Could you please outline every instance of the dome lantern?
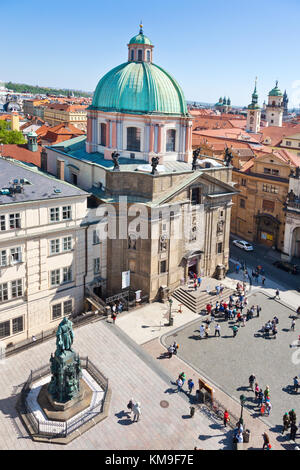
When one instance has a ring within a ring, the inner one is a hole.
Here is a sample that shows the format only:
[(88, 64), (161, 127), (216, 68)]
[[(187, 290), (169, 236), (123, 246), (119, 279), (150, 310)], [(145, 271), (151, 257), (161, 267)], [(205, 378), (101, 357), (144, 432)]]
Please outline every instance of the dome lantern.
[(128, 62), (145, 62), (152, 63), (152, 50), (154, 46), (148, 37), (144, 35), (142, 22), (141, 21), (140, 26), (139, 34), (131, 38), (128, 45)]

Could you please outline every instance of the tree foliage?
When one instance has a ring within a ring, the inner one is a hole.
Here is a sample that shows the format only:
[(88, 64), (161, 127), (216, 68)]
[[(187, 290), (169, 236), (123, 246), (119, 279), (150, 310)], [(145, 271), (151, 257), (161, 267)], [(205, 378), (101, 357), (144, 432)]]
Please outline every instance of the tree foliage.
[[(17, 93), (26, 93), (37, 94), (62, 95), (67, 96), (70, 90), (64, 89), (58, 89), (47, 87), (42, 87), (19, 83), (7, 82), (9, 83), (5, 83), (5, 87)], [(93, 94), (89, 93), (80, 91), (73, 91), (74, 96), (79, 97), (89, 97)]]
[(22, 144), (26, 143), (26, 141), (22, 133), (23, 132), (12, 130), (11, 129), (10, 123), (5, 121), (0, 121), (0, 143), (5, 144)]

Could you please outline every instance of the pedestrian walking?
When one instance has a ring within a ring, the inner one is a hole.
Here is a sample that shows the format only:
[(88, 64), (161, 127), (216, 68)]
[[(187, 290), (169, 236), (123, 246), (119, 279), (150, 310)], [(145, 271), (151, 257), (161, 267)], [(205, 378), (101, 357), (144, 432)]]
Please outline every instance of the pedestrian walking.
[(254, 390), (255, 392), (255, 397), (256, 401), (258, 399), (259, 391), (260, 390), (259, 387), (258, 383), (256, 381)]
[(294, 317), (291, 324), (291, 329), (290, 327), (291, 331), (294, 331), (295, 327), (295, 322), (296, 324)]
[(294, 409), (290, 410), (289, 413), (290, 423), (292, 423), (296, 424), (296, 414), (294, 410)]
[(261, 308), (258, 304), (256, 307), (257, 315), (258, 318), (260, 315)]
[(262, 435), (264, 440), (262, 451), (263, 450), (265, 449), (266, 446), (267, 448), (270, 443), (270, 440), (268, 434), (266, 432)]
[(198, 275), (198, 280), (197, 278), (198, 282), (198, 287), (200, 288), (202, 280), (200, 275)]
[(197, 291), (197, 280), (194, 280), (194, 290)]
[(194, 383), (192, 379), (190, 379), (188, 380), (188, 384), (189, 394), (193, 393), (192, 392), (194, 387)]
[(266, 411), (268, 415), (269, 416), (272, 409), (272, 406), (270, 401), (268, 400), (266, 403)]
[(116, 312), (113, 311), (111, 315), (113, 323), (114, 324), (115, 324), (116, 316), (117, 318)]
[(230, 421), (230, 419), (229, 414), (227, 410), (225, 410), (223, 419), (224, 425), (224, 427), (226, 427), (228, 422)]
[(265, 400), (270, 399), (270, 389), (268, 385), (267, 385), (265, 390), (264, 393), (264, 398)]
[(203, 323), (202, 325), (200, 325), (199, 329), (200, 335), (200, 339), (203, 339), (205, 334), (205, 331)]
[(279, 300), (280, 298), (280, 294), (279, 289), (276, 289), (274, 300), (275, 299), (278, 297)]
[(127, 405), (128, 411), (129, 409), (128, 414), (129, 412), (131, 416), (133, 410), (134, 402), (133, 398), (131, 398)]
[(172, 356), (174, 353), (174, 348), (171, 344), (168, 348), (169, 358), (172, 358)]
[(292, 422), (290, 426), (290, 440), (291, 440), (295, 441), (296, 437), (296, 435), (298, 428), (294, 422)]
[(182, 389), (183, 383), (181, 379), (179, 377), (176, 381), (177, 387), (177, 392), (181, 391)]
[(220, 325), (218, 324), (216, 325), (215, 326), (215, 336), (221, 337), (220, 336)]
[(186, 380), (186, 374), (183, 372), (182, 371), (178, 378), (182, 380), (182, 384), (183, 386)]
[(263, 287), (265, 285), (265, 281), (266, 279), (263, 275), (262, 278), (262, 283)]
[(233, 332), (233, 337), (236, 337), (238, 329), (238, 328), (235, 324), (232, 328)]
[(286, 412), (283, 416), (283, 428), (282, 433), (283, 435), (286, 430), (287, 432), (290, 425), (290, 421), (289, 414)]
[(205, 338), (208, 338), (209, 337), (210, 329), (210, 328), (208, 323), (205, 327)]
[(261, 406), (263, 404), (264, 396), (262, 389), (260, 388), (259, 392), (258, 393), (259, 406)]
[(253, 385), (254, 387), (254, 383), (256, 378), (254, 374), (252, 373), (249, 377), (249, 386), (252, 391), (254, 390)]
[(133, 413), (134, 417), (133, 418), (133, 422), (138, 422), (140, 418), (141, 414), (141, 409), (140, 404), (138, 401), (133, 407)]
[(298, 377), (296, 375), (293, 380), (293, 387), (295, 392), (298, 393), (299, 383)]

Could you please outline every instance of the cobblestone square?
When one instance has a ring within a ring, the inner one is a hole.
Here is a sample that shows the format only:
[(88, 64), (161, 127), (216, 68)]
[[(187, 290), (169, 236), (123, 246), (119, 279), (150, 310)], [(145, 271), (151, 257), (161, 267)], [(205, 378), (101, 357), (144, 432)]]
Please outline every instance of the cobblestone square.
[[(294, 375), (299, 375), (300, 369), (300, 350), (295, 345), (289, 346), (297, 339), (300, 332), (300, 320), (296, 320), (295, 332), (290, 330), (291, 320), (290, 315), (295, 315), (295, 311), (260, 292), (256, 292), (249, 296), (249, 306), (259, 304), (262, 308), (259, 319), (255, 317), (247, 322), (245, 327), (240, 327), (235, 339), (231, 328), (232, 322), (220, 321), (221, 331), (221, 337), (214, 337), (214, 322), (210, 327), (210, 337), (206, 339), (200, 339), (199, 330), (201, 319), (182, 328), (163, 338), (164, 344), (169, 344), (175, 339), (180, 346), (178, 356), (189, 363), (211, 382), (219, 388), (238, 400), (242, 393), (247, 397), (246, 407), (259, 417), (259, 409), (254, 400), (254, 394), (248, 387), (248, 379), (251, 373), (255, 375), (260, 387), (264, 390), (267, 384), (270, 388), (272, 409), (270, 415), (263, 418), (273, 429), (277, 425), (281, 425), (283, 413), (294, 408), (299, 419), (300, 415), (299, 394), (290, 393)], [(279, 319), (277, 338), (264, 338), (260, 330), (263, 324), (272, 319), (276, 315)]]

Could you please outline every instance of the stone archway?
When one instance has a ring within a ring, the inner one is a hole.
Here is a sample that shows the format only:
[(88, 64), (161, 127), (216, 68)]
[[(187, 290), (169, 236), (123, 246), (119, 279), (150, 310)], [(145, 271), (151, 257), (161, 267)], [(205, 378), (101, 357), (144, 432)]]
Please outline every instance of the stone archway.
[(297, 227), (293, 230), (292, 237), (291, 252), (291, 256), (299, 257), (300, 259), (300, 227)]

